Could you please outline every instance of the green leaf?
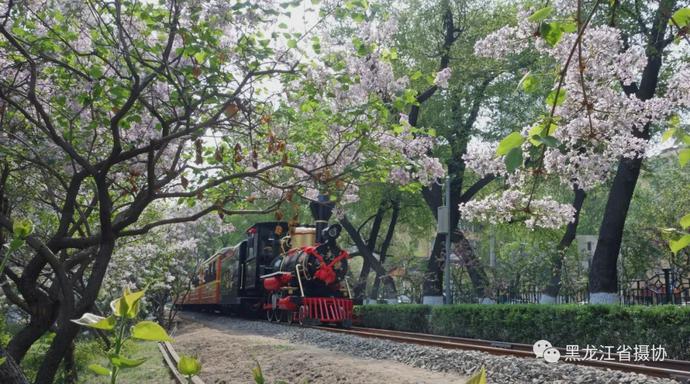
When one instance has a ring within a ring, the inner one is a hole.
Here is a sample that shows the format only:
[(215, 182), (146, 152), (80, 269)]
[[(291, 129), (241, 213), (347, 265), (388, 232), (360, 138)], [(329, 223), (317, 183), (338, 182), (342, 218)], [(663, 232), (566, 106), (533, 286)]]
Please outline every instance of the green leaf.
[(148, 358), (144, 357), (145, 358), (133, 359), (125, 358), (125, 357), (113, 354), (108, 357), (113, 366), (121, 368), (131, 368), (136, 367), (144, 363)]
[(18, 237), (14, 237), (16, 238), (13, 238), (9, 245), (9, 247), (7, 253), (8, 255), (19, 249), (20, 247), (24, 245), (25, 241), (24, 239)]
[(682, 217), (679, 221), (680, 224), (683, 229), (688, 229), (686, 228), (690, 227), (690, 213)]
[(139, 291), (131, 292), (127, 287), (124, 292), (122, 297), (111, 301), (110, 305), (114, 315), (119, 317), (124, 314), (128, 318), (134, 318), (137, 316), (139, 309), (139, 303), (141, 299), (145, 293), (145, 289)]
[(202, 51), (195, 53), (194, 56), (194, 57), (197, 63), (203, 63), (206, 57), (206, 53)]
[(487, 380), (486, 371), (484, 367), (482, 367), (480, 371), (474, 374), (465, 384), (487, 384)]
[(111, 371), (107, 368), (97, 364), (92, 364), (87, 366), (88, 369), (94, 373), (100, 375), (109, 376), (111, 375)]
[(88, 72), (91, 77), (95, 78), (99, 78), (103, 75), (103, 71), (102, 67), (98, 65), (93, 65), (95, 66), (90, 67)]
[(560, 143), (557, 139), (552, 136), (536, 136), (534, 139), (539, 142), (544, 144), (548, 147), (557, 148), (560, 144)]
[(516, 147), (511, 149), (505, 157), (504, 160), (507, 169), (509, 173), (513, 172), (522, 165), (523, 161), (523, 153), (521, 147)]
[(690, 246), (690, 234), (687, 234), (676, 240), (670, 240), (669, 242), (669, 246), (672, 252), (675, 254), (686, 247)]
[(13, 226), (13, 231), (14, 235), (20, 238), (25, 238), (30, 235), (33, 231), (33, 226), (32, 222), (28, 219), (19, 219), (14, 221)]
[(265, 384), (265, 380), (262, 373), (261, 367), (258, 362), (256, 362), (256, 366), (252, 370), (253, 377), (256, 384)]
[(687, 148), (680, 150), (678, 158), (679, 160), (680, 166), (683, 167), (690, 161), (690, 148)]
[(289, 39), (287, 42), (287, 46), (290, 48), (296, 48), (297, 46), (297, 41), (293, 39)]
[(6, 362), (7, 358), (4, 356), (2, 357), (0, 357), (0, 366), (4, 364)]
[(690, 24), (690, 8), (682, 8), (673, 13), (672, 17), (669, 21), (669, 24), (672, 25), (677, 24), (679, 28), (684, 28)]
[(554, 22), (549, 23), (543, 22), (540, 27), (540, 34), (543, 39), (552, 47), (556, 45), (560, 40), (562, 36), (563, 31), (560, 23)]
[(162, 342), (167, 341), (174, 341), (161, 326), (156, 323), (152, 321), (141, 321), (133, 326), (131, 330), (131, 336), (136, 339)]
[(668, 140), (672, 137), (673, 137), (676, 131), (676, 129), (674, 128), (669, 128), (671, 129), (667, 129), (662, 135), (662, 142), (664, 142)]
[(536, 22), (540, 22), (544, 20), (550, 16), (553, 12), (554, 8), (551, 6), (546, 6), (536, 11), (531, 15), (528, 17), (528, 21), (536, 23)]
[(201, 371), (201, 365), (199, 361), (193, 357), (189, 356), (182, 355), (178, 363), (177, 364), (177, 368), (180, 373), (185, 376), (196, 375)]
[(538, 146), (542, 145), (542, 141), (536, 139), (539, 136), (549, 136), (553, 135), (556, 131), (558, 127), (552, 120), (548, 120), (552, 122), (550, 122), (548, 132), (545, 132), (545, 125), (543, 120), (534, 126), (529, 130), (530, 141), (533, 145)]
[(562, 105), (566, 98), (566, 91), (563, 87), (558, 90), (558, 94), (556, 94), (556, 90), (552, 90), (548, 95), (546, 99), (546, 103), (550, 106), (554, 106), (554, 105), (558, 106)]
[(568, 22), (561, 22), (560, 25), (562, 31), (566, 33), (573, 33), (577, 31), (577, 26), (576, 22), (570, 21), (566, 21)]
[(84, 313), (80, 319), (72, 320), (71, 321), (77, 324), (88, 327), (96, 329), (107, 330), (112, 330), (116, 323), (116, 319), (114, 315), (110, 316), (106, 318), (93, 314), (89, 313)]
[(513, 132), (500, 141), (496, 151), (496, 154), (500, 156), (507, 155), (510, 150), (521, 145), (524, 141), (524, 137), (518, 132)]
[(529, 72), (523, 76), (518, 85), (520, 87), (527, 93), (531, 93), (535, 92), (538, 88), (539, 83), (538, 82), (537, 78), (530, 73), (532, 72)]
[(145, 290), (138, 291), (129, 293), (128, 290), (124, 296), (124, 298), (128, 308), (127, 313), (127, 318), (134, 318), (137, 316), (139, 309), (139, 305), (141, 298), (145, 295)]

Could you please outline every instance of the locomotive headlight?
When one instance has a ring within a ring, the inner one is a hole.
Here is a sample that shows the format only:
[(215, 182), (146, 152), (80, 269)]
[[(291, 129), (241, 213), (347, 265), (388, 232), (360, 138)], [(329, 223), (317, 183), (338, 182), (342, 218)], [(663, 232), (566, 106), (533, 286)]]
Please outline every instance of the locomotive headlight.
[(328, 238), (333, 239), (337, 239), (341, 231), (341, 226), (338, 224), (334, 224), (325, 229)]

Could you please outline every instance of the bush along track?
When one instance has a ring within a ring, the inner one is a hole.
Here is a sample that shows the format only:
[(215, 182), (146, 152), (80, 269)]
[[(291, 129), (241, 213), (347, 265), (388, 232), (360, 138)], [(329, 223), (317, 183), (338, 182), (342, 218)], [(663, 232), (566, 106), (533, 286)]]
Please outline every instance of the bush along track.
[(460, 304), (445, 306), (410, 305), (370, 305), (355, 307), (355, 313), (362, 326), (413, 332), (425, 332), (442, 335), (529, 344), (542, 339), (549, 340), (554, 346), (579, 345), (581, 349), (588, 345), (617, 346), (656, 345), (664, 348), (668, 359), (690, 360), (690, 308), (671, 306), (659, 306), (651, 307), (608, 305), (496, 305)]

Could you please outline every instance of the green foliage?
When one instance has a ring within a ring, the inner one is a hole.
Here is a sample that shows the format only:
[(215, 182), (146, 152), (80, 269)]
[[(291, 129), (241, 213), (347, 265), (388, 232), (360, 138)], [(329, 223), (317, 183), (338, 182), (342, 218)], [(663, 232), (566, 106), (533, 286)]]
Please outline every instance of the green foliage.
[(566, 91), (564, 88), (560, 88), (557, 93), (556, 90), (552, 90), (548, 95), (546, 99), (546, 101), (547, 105), (552, 106), (556, 105), (557, 106), (562, 105), (565, 100), (566, 96)]
[(127, 334), (127, 330), (132, 321), (139, 315), (140, 302), (144, 295), (145, 290), (133, 292), (126, 288), (121, 297), (111, 302), (113, 314), (106, 318), (89, 313), (85, 313), (80, 319), (72, 320), (76, 324), (87, 327), (115, 333), (113, 349), (109, 351), (104, 351), (108, 358), (110, 369), (99, 364), (88, 364), (88, 369), (95, 374), (110, 377), (110, 384), (116, 384), (119, 370), (138, 367), (145, 362), (148, 358), (131, 358), (124, 356), (123, 346), (130, 339), (134, 339), (163, 342), (172, 340), (161, 326), (151, 321), (139, 321), (129, 328), (129, 337)]
[(177, 365), (177, 367), (180, 373), (186, 376), (195, 375), (199, 373), (201, 369), (201, 365), (199, 361), (195, 358), (190, 356), (182, 355)]
[(681, 8), (675, 12), (672, 16), (671, 20), (669, 20), (669, 25), (676, 25), (680, 28), (684, 28), (690, 24), (690, 8)]
[(18, 219), (13, 224), (13, 233), (15, 237), (24, 238), (28, 237), (33, 231), (33, 225), (31, 221), (27, 219)]
[(669, 246), (672, 252), (675, 254), (686, 247), (690, 246), (690, 234), (686, 234), (677, 239), (675, 239), (669, 240)]
[[(682, 146), (678, 152), (678, 161), (682, 170), (690, 160), (690, 134), (686, 133), (681, 127), (680, 117), (674, 114), (668, 121), (669, 128), (662, 134), (662, 143), (672, 138)], [(672, 235), (668, 240), (669, 247), (674, 255), (686, 248), (690, 246), (690, 233), (686, 233), (690, 225), (690, 214), (685, 214), (678, 222), (680, 226), (685, 232), (673, 229), (669, 231), (662, 231)], [(681, 26), (685, 28), (690, 20), (690, 8), (685, 8), (676, 12), (673, 17), (684, 18), (684, 24)], [(687, 186), (680, 187), (687, 190)]]
[(463, 304), (450, 306), (402, 305), (372, 305), (355, 308), (364, 326), (409, 331), (429, 331), (434, 334), (530, 344), (541, 339), (549, 340), (553, 345), (562, 347), (569, 344), (588, 345), (660, 345), (665, 348), (669, 358), (678, 359), (690, 359), (690, 308), (675, 306), (568, 305), (496, 305)]
[(534, 76), (531, 72), (527, 72), (520, 81), (518, 85), (520, 87), (527, 93), (533, 93), (539, 90), (539, 82), (536, 76)]
[(168, 342), (173, 341), (168, 335), (166, 331), (158, 324), (154, 322), (150, 321), (140, 321), (132, 327), (131, 332), (131, 337), (142, 340), (155, 341), (163, 342), (168, 341)]
[(554, 8), (550, 6), (546, 6), (536, 11), (531, 15), (527, 18), (531, 22), (540, 22), (548, 18), (553, 12)]
[(524, 141), (524, 137), (518, 132), (513, 132), (500, 141), (498, 146), (496, 150), (496, 154), (500, 156), (508, 154), (512, 149), (520, 146)]
[(432, 307), (427, 305), (410, 304), (400, 305), (367, 305), (355, 307), (355, 316), (363, 321), (363, 325), (368, 327), (388, 329), (404, 331), (425, 332), (428, 330), (429, 322), (428, 318)]
[(564, 31), (562, 23), (556, 22), (543, 22), (540, 26), (539, 32), (542, 38), (552, 47), (556, 45), (560, 40)]
[(482, 366), (479, 372), (478, 372), (471, 377), (465, 384), (486, 384), (487, 382), (486, 369)]
[(98, 364), (91, 364), (87, 366), (89, 370), (98, 375), (109, 376), (113, 373), (108, 369)]
[(508, 172), (512, 172), (511, 173), (521, 166), (523, 162), (523, 153), (521, 147), (516, 147), (511, 149), (505, 157), (504, 161)]
[(257, 360), (256, 362), (256, 366), (252, 369), (252, 375), (254, 380), (256, 384), (265, 384), (265, 379), (260, 365)]

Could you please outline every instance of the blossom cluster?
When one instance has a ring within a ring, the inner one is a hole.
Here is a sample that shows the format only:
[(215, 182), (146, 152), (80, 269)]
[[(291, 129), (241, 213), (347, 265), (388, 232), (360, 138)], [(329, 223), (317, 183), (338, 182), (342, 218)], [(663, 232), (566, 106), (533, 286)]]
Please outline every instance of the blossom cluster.
[[(276, 128), (276, 132), (285, 135), (289, 153), (302, 152), (297, 163), (305, 170), (316, 170), (312, 172), (296, 172), (294, 185), (301, 186), (304, 198), (313, 199), (325, 190), (338, 196), (339, 205), (358, 201), (359, 183), (369, 181), (365, 176), (361, 180), (351, 177), (351, 171), (359, 171), (359, 175), (376, 174), (376, 181), (382, 181), (380, 176), (384, 171), (389, 182), (400, 185), (416, 182), (426, 185), (436, 182), (445, 172), (440, 161), (431, 154), (436, 140), (420, 129), (412, 129), (407, 119), (401, 119), (400, 124), (392, 125), (388, 115), (371, 106), (375, 103), (390, 103), (404, 93), (409, 83), (407, 76), (397, 76), (393, 69), (394, 54), (393, 37), (397, 30), (397, 20), (394, 13), (352, 24), (352, 35), (345, 39), (339, 31), (326, 30), (320, 37), (320, 49), (328, 60), (311, 60), (303, 77), (288, 84), (288, 89), (292, 91), (288, 103), (291, 108), (301, 111), (301, 124), (327, 126), (327, 132), (314, 134), (309, 138), (311, 151), (305, 153), (295, 141), (303, 141), (303, 137), (287, 128)], [(437, 72), (435, 84), (443, 89), (448, 86), (451, 70), (447, 69)], [(303, 92), (305, 83), (316, 91), (309, 93)], [(324, 184), (338, 182), (337, 188)], [(377, 170), (367, 169), (373, 165)]]
[[(665, 95), (642, 100), (625, 88), (638, 82), (647, 63), (644, 46), (640, 44), (624, 45), (621, 31), (614, 27), (602, 25), (589, 26), (579, 39), (577, 31), (564, 32), (562, 37), (552, 46), (539, 36), (539, 20), (528, 20), (533, 11), (523, 10), (519, 12), (517, 25), (504, 27), (475, 43), (475, 55), (501, 60), (530, 48), (563, 67), (563, 78), (557, 78), (545, 108), (546, 117), (533, 125), (524, 127), (521, 132), (524, 139), (521, 150), (525, 153), (537, 145), (543, 161), (540, 166), (545, 174), (558, 178), (562, 184), (588, 190), (604, 184), (611, 176), (621, 158), (635, 159), (645, 156), (650, 146), (650, 140), (641, 134), (649, 125), (666, 119), (680, 107), (690, 105), (687, 89), (689, 68), (682, 68), (673, 75), (669, 83), (674, 85)], [(532, 169), (520, 167), (508, 179), (510, 193), (504, 192), (501, 197), (491, 196), (485, 202), (461, 206), (462, 214), (469, 218), (483, 219), (497, 211), (499, 202), (509, 206), (495, 215), (505, 219), (506, 213), (516, 207), (518, 190), (525, 189), (532, 174)], [(504, 158), (491, 153), (492, 148), (486, 145), (470, 145), (464, 158), (468, 167), (480, 175), (506, 176), (505, 168), (500, 168)], [(553, 219), (536, 219), (527, 226), (552, 227), (558, 223), (565, 224), (572, 215), (558, 203), (539, 204), (532, 199), (529, 205), (531, 215), (538, 211), (545, 214), (551, 211)], [(543, 143), (529, 139), (545, 130), (549, 124), (548, 133), (557, 144), (542, 148)], [(555, 11), (560, 19), (572, 18), (573, 7), (558, 1)]]
[(507, 222), (522, 221), (527, 228), (533, 229), (537, 227), (554, 229), (559, 228), (571, 222), (574, 218), (575, 210), (571, 204), (563, 204), (549, 197), (529, 199), (528, 194), (518, 190), (510, 189), (497, 194), (463, 203), (459, 207), (464, 217), (496, 224)]

